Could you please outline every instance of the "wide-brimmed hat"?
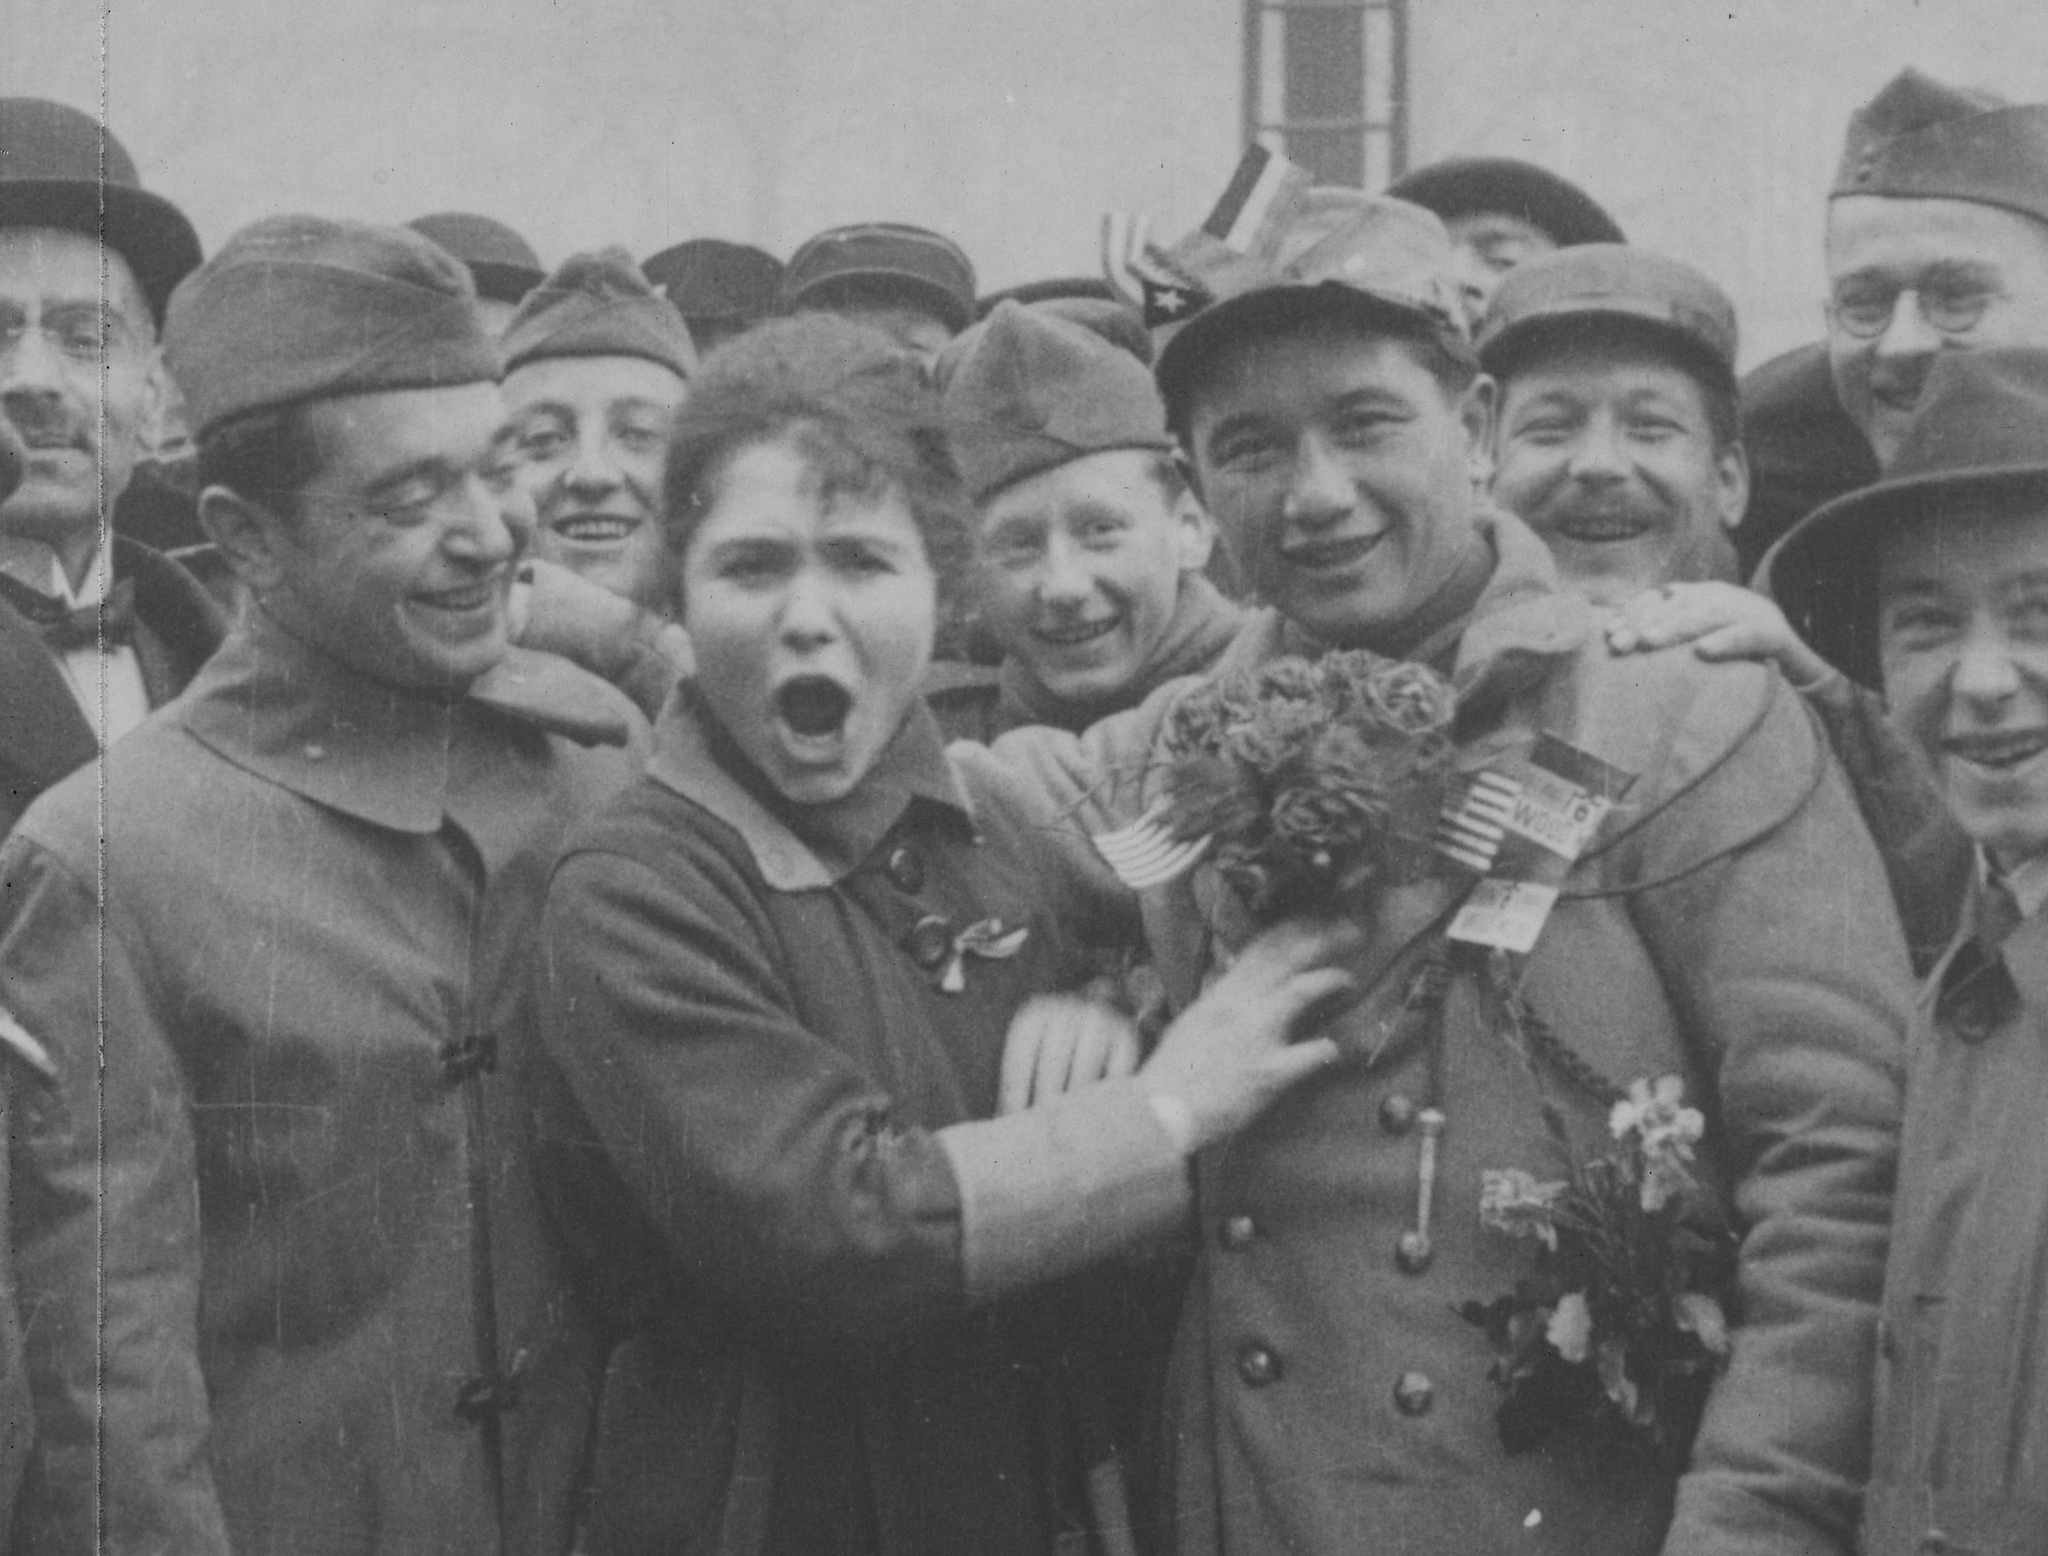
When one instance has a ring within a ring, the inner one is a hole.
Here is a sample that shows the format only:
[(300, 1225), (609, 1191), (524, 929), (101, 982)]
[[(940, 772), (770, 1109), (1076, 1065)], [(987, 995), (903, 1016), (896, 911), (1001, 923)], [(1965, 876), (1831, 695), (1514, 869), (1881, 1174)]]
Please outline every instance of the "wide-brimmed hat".
[(1540, 256), (1507, 272), (1491, 297), (1475, 342), (1484, 367), (1497, 376), (1514, 369), (1541, 340), (1571, 340), (1575, 325), (1595, 319), (1624, 320), (1662, 340), (1689, 365), (1724, 389), (1733, 392), (1738, 335), (1735, 307), (1724, 291), (1706, 276), (1682, 262), (1646, 250), (1615, 244), (1586, 244)]
[(1262, 244), (1248, 253), (1199, 231), (1180, 241), (1167, 254), (1201, 300), (1201, 309), (1163, 341), (1155, 371), (1162, 396), (1178, 423), (1190, 385), (1219, 345), (1245, 335), (1290, 328), (1306, 320), (1351, 318), (1465, 343), (1464, 318), (1451, 272), (1452, 248), (1441, 220), (1419, 205), (1344, 188), (1316, 187), (1301, 194)]
[(59, 227), (103, 239), (128, 264), (160, 325), (169, 299), (178, 282), (202, 263), (201, 245), (188, 219), (170, 202), (142, 188), (134, 160), (118, 140), (89, 115), (55, 101), (0, 97), (0, 227)]
[(1385, 194), (1426, 207), (1445, 221), (1479, 212), (1498, 212), (1515, 216), (1546, 233), (1560, 248), (1592, 243), (1625, 244), (1625, 235), (1607, 211), (1573, 183), (1537, 165), (1511, 158), (1472, 157), (1441, 160), (1410, 172), (1387, 186)]
[(441, 212), (416, 218), (405, 225), (434, 242), (468, 267), (481, 298), (516, 304), (544, 279), (546, 272), (533, 247), (516, 230), (490, 217), (468, 212)]
[(1764, 557), (1755, 583), (1777, 602), (1797, 631), (1830, 663), (1866, 686), (1880, 683), (1877, 623), (1879, 541), (1891, 527), (1939, 514), (1945, 503), (1964, 493), (2048, 498), (2048, 349), (2004, 348), (1940, 353), (1929, 371), (1912, 425), (1884, 479), (1827, 503), (1790, 530)]
[(971, 262), (957, 244), (939, 234), (919, 227), (893, 222), (869, 222), (832, 229), (808, 240), (791, 256), (782, 279), (781, 306), (786, 313), (828, 304), (835, 291), (857, 283), (886, 284), (918, 299), (957, 333), (975, 318), (976, 280)]

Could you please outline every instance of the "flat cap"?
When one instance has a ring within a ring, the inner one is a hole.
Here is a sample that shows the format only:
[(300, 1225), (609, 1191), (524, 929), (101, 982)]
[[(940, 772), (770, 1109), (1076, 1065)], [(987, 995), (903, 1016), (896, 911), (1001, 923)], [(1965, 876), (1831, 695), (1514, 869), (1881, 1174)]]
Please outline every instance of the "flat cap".
[(201, 245), (188, 219), (170, 202), (142, 188), (135, 162), (120, 142), (95, 119), (76, 109), (47, 99), (0, 98), (0, 227), (42, 226), (73, 230), (101, 240), (123, 257), (161, 325), (172, 289), (202, 262)]
[(464, 212), (445, 212), (422, 216), (405, 224), (442, 247), (469, 268), (480, 297), (515, 304), (545, 278), (546, 271), (531, 245), (514, 229), (490, 217)]
[(668, 247), (644, 260), (640, 268), (649, 282), (660, 289), (685, 320), (741, 324), (757, 321), (773, 311), (784, 271), (781, 261), (755, 246), (704, 237)]
[(793, 254), (782, 278), (781, 305), (785, 313), (828, 304), (834, 291), (852, 283), (886, 283), (916, 297), (955, 331), (964, 329), (975, 317), (976, 282), (972, 264), (959, 246), (938, 233), (904, 223), (874, 222), (834, 228), (810, 239)]
[(1733, 389), (1738, 336), (1734, 304), (1714, 282), (1687, 264), (1646, 250), (1615, 244), (1584, 244), (1542, 255), (1507, 272), (1494, 292), (1478, 332), (1477, 345), (1483, 365), (1496, 376), (1513, 368), (1537, 340), (1558, 335), (1557, 322), (1601, 318), (1637, 320), (1725, 387)]
[(476, 319), (474, 285), (466, 269), (433, 242), (411, 230), (299, 214), (262, 219), (234, 235), (215, 256), (181, 283), (170, 300), (164, 338), (167, 365), (184, 396), (193, 432), (198, 437), (236, 415), (323, 398), (494, 381), (500, 375), (497, 350)]
[(1133, 355), (1082, 325), (1014, 301), (1004, 301), (986, 319), (948, 345), (937, 366), (953, 449), (971, 498), (977, 502), (1016, 482), (1090, 454), (1119, 449), (1171, 449), (1164, 409), (1149, 373)]
[(1249, 253), (1230, 247), (1201, 228), (1174, 244), (1164, 256), (1194, 287), (1200, 309), (1165, 340), (1158, 357), (1157, 378), (1169, 406), (1185, 394), (1195, 369), (1217, 345), (1237, 334), (1287, 327), (1304, 318), (1346, 316), (1428, 330), (1460, 343), (1467, 338), (1458, 288), (1451, 274), (1452, 248), (1441, 219), (1418, 205), (1343, 188), (1317, 187), (1303, 192), (1264, 243)]
[(697, 355), (685, 321), (662, 295), (654, 290), (623, 248), (612, 247), (571, 257), (523, 300), (500, 341), (507, 374), (527, 363), (544, 358), (607, 356), (633, 356), (656, 362), (686, 379), (696, 371)]
[(1426, 207), (1446, 222), (1460, 216), (1496, 212), (1514, 216), (1545, 232), (1560, 248), (1593, 243), (1622, 244), (1626, 237), (1608, 212), (1576, 185), (1540, 166), (1516, 159), (1495, 157), (1450, 158), (1413, 170), (1388, 185), (1384, 194)]
[(1995, 206), (2048, 221), (2048, 104), (2013, 105), (1991, 93), (1949, 87), (1914, 69), (1906, 69), (1852, 116), (1831, 198), (1864, 195), (1898, 198), (1953, 198)]
[(1789, 531), (1765, 557), (1756, 579), (1816, 651), (1852, 678), (1874, 688), (1880, 681), (1877, 635), (1879, 538), (1889, 526), (1940, 513), (1943, 500), (1965, 492), (2020, 492), (2048, 507), (2048, 350), (2036, 348), (1985, 348), (1938, 353), (1925, 381), (1914, 420), (1884, 479), (1822, 505)]

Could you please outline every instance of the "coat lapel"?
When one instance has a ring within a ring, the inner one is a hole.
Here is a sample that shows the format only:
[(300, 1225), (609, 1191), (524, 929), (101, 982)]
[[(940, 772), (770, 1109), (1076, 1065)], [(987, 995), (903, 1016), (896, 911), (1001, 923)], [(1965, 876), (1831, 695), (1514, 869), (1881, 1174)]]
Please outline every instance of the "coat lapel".
[(0, 760), (41, 790), (96, 758), (99, 745), (61, 670), (36, 628), (4, 600), (0, 600), (0, 688)]

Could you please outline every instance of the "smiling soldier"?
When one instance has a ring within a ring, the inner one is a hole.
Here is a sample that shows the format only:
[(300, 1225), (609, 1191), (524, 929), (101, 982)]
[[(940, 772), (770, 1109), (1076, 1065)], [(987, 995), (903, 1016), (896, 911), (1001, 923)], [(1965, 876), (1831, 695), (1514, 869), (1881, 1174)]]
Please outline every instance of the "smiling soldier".
[(438, 247), (406, 230), (286, 215), (244, 229), (173, 297), (165, 338), (198, 435), (202, 517), (251, 597), (231, 637), (179, 703), (37, 803), (0, 853), (0, 1004), (55, 1060), (63, 1087), (21, 1126), (15, 1196), (43, 1211), (22, 1258), (21, 1287), (51, 1356), (32, 1376), (39, 1425), (32, 1535), (61, 1548), (197, 1552), (232, 1549), (493, 1553), (565, 1549), (593, 1363), (543, 1246), (516, 1110), (493, 1066), (515, 1067), (527, 961), (546, 868), (563, 827), (626, 776), (624, 757), (584, 746), (630, 739), (634, 718), (618, 694), (562, 661), (507, 648), (507, 598), (532, 520), (498, 464), (498, 362), (465, 271)]
[(520, 483), (534, 501), (539, 526), (534, 551), (659, 614), (674, 615), (658, 512), (662, 456), (668, 430), (698, 360), (687, 326), (672, 305), (649, 285), (622, 249), (573, 256), (523, 301), (501, 340), (507, 371), (503, 389), (510, 410), (509, 451)]
[(1501, 386), (1492, 497), (1531, 526), (1549, 544), (1565, 578), (1600, 603), (1619, 603), (1647, 586), (1736, 577), (1732, 532), (1745, 512), (1749, 478), (1737, 426), (1735, 381), (1736, 321), (1732, 303), (1705, 276), (1674, 260), (1619, 245), (1583, 245), (1513, 269), (1495, 293), (1477, 340), (1482, 364)]
[[(1957, 89), (1907, 68), (1852, 116), (1827, 210), (1825, 258), (1829, 288), (1826, 341), (1776, 358), (1753, 372), (1743, 385), (1743, 416), (1760, 476), (1754, 517), (1741, 539), (1750, 566), (1791, 524), (1822, 501), (1869, 482), (1895, 457), (1933, 362), (1945, 352), (2003, 346), (2048, 346), (2048, 103), (2014, 104), (1984, 91)], [(1855, 457), (1858, 433), (1876, 462)]]
[[(1346, 1056), (1229, 1144), (1198, 1160), (1201, 1259), (1180, 1326), (1168, 1396), (1173, 1549), (1192, 1556), (1310, 1553), (1796, 1556), (1851, 1550), (1867, 1445), (1867, 1385), (1899, 1104), (1895, 1061), (1910, 999), (1910, 973), (1877, 858), (1838, 770), (1797, 697), (1758, 665), (1706, 666), (1685, 652), (1617, 659), (1530, 529), (1476, 495), (1488, 472), (1494, 394), (1464, 338), (1445, 230), (1419, 207), (1314, 189), (1258, 258), (1236, 255), (1198, 276), (1218, 299), (1166, 342), (1158, 367), (1162, 393), (1224, 539), (1263, 602), (1216, 673), (1358, 648), (1434, 666), (1456, 685), (1458, 763), (1469, 774), (1553, 738), (1632, 776), (1529, 940), (1449, 941), (1469, 879), (1446, 875), (1386, 887), (1356, 909), (1367, 939), (1354, 971), (1362, 998), (1326, 1028)], [(1679, 1074), (1713, 1123), (1700, 1168), (1741, 1241), (1741, 1323), (1684, 1465), (1567, 1431), (1539, 1452), (1512, 1453), (1503, 1439), (1487, 1341), (1454, 1310), (1528, 1277), (1527, 1253), (1481, 1223), (1482, 1174), (1517, 1165), (1557, 1179), (1572, 1169), (1543, 1119), (1553, 1109), (1580, 1160), (1609, 1139), (1608, 1101), (1629, 1081)], [(1115, 911), (1137, 907), (1168, 991), (1183, 1004), (1244, 940), (1246, 912), (1209, 862), (1135, 892), (1107, 872), (1089, 837), (1134, 824), (1165, 794), (1181, 681), (1077, 737), (1034, 727), (958, 753), (978, 782), (1037, 812), (1048, 846)], [(1535, 1045), (1514, 1009), (1538, 1011), (1555, 1044)]]
[(2048, 351), (2015, 349), (1943, 356), (1930, 371), (1915, 418), (1882, 481), (1816, 511), (1772, 552), (1764, 572), (1777, 599), (1808, 621), (1815, 648), (1852, 673), (1882, 684), (1900, 726), (1927, 751), (1951, 810), (1979, 847), (1979, 871), (1965, 920), (1916, 1013), (1878, 1375), (1878, 1402), (1864, 1538), (1872, 1556), (1938, 1551), (2037, 1550), (2048, 1518), (2040, 1466), (2048, 1449), (2048, 1310), (2039, 1277), (2048, 1212), (2048, 1159), (2042, 1128), (2048, 1069), (2040, 1028), (2048, 984), (2048, 646)]
[(1214, 532), (1179, 466), (1151, 374), (1131, 354), (1080, 325), (1008, 300), (946, 350), (939, 363), (952, 443), (976, 511), (972, 586), (978, 619), (1005, 654), (995, 688), (935, 699), (949, 734), (984, 740), (1025, 723), (1047, 724), (1077, 732), (1107, 714), (1136, 705), (1166, 680), (1207, 670), (1232, 640), (1244, 617), (1204, 576)]

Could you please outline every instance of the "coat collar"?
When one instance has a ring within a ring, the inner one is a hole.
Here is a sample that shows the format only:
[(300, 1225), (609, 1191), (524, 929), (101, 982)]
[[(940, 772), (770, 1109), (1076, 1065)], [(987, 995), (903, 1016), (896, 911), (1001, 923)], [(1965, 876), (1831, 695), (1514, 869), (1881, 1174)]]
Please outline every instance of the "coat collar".
[(744, 759), (705, 714), (694, 691), (686, 683), (673, 694), (657, 722), (648, 773), (659, 783), (713, 815), (741, 837), (768, 887), (786, 893), (831, 887), (856, 870), (916, 803), (944, 807), (971, 830), (974, 812), (944, 749), (936, 720), (922, 701), (914, 705), (901, 730), (852, 794), (826, 805), (794, 806), (779, 801), (757, 775), (743, 771)]
[[(404, 691), (373, 680), (302, 643), (253, 606), (190, 687), (182, 719), (192, 735), (222, 758), (310, 801), (391, 830), (430, 835), (499, 769), (512, 782), (511, 748), (535, 745), (542, 734), (563, 734), (587, 744), (626, 744), (629, 723), (603, 700), (591, 678), (518, 650), (463, 698), (443, 699)], [(494, 764), (488, 748), (507, 747), (507, 761)]]

